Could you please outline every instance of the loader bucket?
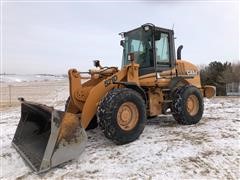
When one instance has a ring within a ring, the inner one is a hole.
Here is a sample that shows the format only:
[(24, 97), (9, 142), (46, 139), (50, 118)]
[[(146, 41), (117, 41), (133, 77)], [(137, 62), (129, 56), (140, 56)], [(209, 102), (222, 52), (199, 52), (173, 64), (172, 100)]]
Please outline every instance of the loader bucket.
[(15, 133), (12, 143), (13, 147), (17, 150), (25, 161), (29, 164), (32, 169), (38, 173), (46, 171), (51, 168), (67, 161), (78, 158), (84, 149), (86, 145), (87, 140), (87, 136), (85, 130), (81, 126), (80, 119), (80, 115), (73, 114), (66, 112), (59, 111), (47, 106), (40, 104), (24, 101), (22, 98), (21, 103), (21, 118)]

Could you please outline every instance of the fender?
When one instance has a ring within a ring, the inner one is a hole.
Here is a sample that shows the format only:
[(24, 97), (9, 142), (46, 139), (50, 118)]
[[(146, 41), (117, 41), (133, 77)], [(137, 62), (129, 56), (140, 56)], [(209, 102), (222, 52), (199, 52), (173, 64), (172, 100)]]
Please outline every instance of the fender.
[(187, 80), (182, 77), (181, 77), (177, 76), (179, 77), (174, 77), (170, 82), (168, 86), (168, 88), (172, 90), (173, 89), (179, 86), (186, 85), (190, 84), (189, 83)]
[(145, 92), (143, 88), (139, 86), (135, 83), (129, 82), (125, 82), (115, 81), (114, 84), (119, 84), (123, 85), (128, 88), (132, 89), (136, 91), (141, 95), (145, 102), (146, 105), (147, 102), (147, 97)]

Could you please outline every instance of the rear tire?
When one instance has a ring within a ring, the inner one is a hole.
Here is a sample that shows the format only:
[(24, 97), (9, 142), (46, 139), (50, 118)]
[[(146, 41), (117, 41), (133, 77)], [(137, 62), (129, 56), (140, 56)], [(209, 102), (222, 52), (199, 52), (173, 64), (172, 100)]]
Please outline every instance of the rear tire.
[[(90, 122), (87, 128), (85, 129), (88, 130), (94, 129), (98, 127), (97, 119), (96, 115), (95, 115)], [(70, 101), (70, 97), (68, 97), (67, 101), (66, 99), (65, 108), (65, 112), (66, 112), (68, 105)]]
[(114, 89), (107, 94), (100, 103), (97, 113), (98, 122), (100, 127), (103, 131), (105, 136), (109, 139), (113, 140), (117, 144), (125, 144), (133, 141), (137, 139), (143, 131), (145, 126), (146, 116), (146, 110), (145, 103), (143, 99), (140, 94), (135, 91), (131, 89), (125, 88), (121, 88), (119, 89)]
[(185, 125), (189, 125), (198, 123), (202, 117), (204, 108), (203, 99), (202, 95), (199, 89), (194, 86), (190, 85), (185, 85), (185, 86), (177, 88), (175, 91), (171, 108), (173, 116), (178, 123)]

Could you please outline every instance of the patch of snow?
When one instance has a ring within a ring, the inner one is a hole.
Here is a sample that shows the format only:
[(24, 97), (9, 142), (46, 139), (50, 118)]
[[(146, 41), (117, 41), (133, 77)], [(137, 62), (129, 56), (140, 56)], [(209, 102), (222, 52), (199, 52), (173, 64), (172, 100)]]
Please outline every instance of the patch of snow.
[[(81, 156), (76, 160), (71, 161), (53, 169), (41, 175), (37, 175), (26, 165), (21, 157), (11, 145), (11, 142), (20, 118), (20, 107), (9, 108), (1, 112), (0, 132), (1, 146), (1, 151), (0, 158), (1, 166), (0, 179), (14, 179), (18, 178), (31, 179), (45, 178), (50, 179), (55, 178), (78, 179), (181, 179), (194, 179), (198, 178), (205, 179), (240, 179), (239, 166), (240, 149), (239, 145), (240, 113), (240, 98), (223, 98), (205, 99), (205, 111), (202, 120), (196, 125), (185, 126), (177, 124), (175, 120), (170, 116), (160, 116), (153, 119), (149, 119), (144, 131), (138, 140), (128, 144), (120, 146), (114, 144), (103, 135), (99, 128), (93, 130), (87, 131), (88, 137), (87, 147)], [(68, 96), (68, 92), (58, 86), (50, 95), (45, 97), (44, 101), (52, 99), (51, 105), (62, 110), (64, 109), (64, 103)]]
[(8, 83), (21, 82), (42, 81), (53, 81), (66, 79), (66, 77), (62, 75), (43, 75), (45, 74), (41, 75), (16, 75), (18, 74), (10, 75), (2, 75), (4, 74), (0, 75), (0, 82), (3, 83)]

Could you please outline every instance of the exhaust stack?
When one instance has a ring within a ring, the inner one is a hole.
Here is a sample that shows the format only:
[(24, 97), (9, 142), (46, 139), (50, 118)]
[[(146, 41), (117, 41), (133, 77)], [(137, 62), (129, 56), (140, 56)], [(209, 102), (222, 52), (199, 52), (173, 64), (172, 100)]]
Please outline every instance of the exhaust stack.
[(180, 45), (177, 50), (177, 59), (180, 60), (181, 60), (181, 52), (183, 48), (183, 45)]

